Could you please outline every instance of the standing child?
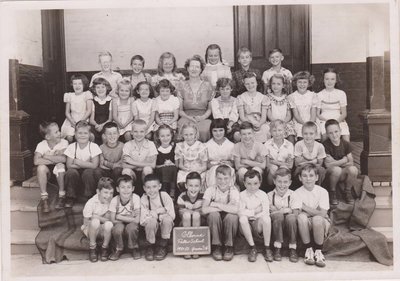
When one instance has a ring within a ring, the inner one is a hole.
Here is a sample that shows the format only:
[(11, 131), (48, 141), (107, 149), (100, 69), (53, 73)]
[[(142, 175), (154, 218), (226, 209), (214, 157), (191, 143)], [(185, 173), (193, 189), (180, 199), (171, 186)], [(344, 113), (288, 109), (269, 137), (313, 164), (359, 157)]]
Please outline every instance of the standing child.
[(82, 120), (87, 121), (91, 113), (92, 105), (92, 94), (87, 90), (88, 86), (88, 80), (85, 76), (81, 74), (77, 74), (72, 76), (70, 80), (74, 92), (69, 92), (64, 94), (64, 102), (66, 103), (66, 107), (65, 112), (66, 118), (64, 122), (61, 127), (61, 134), (64, 139), (65, 137), (70, 144), (73, 140), (75, 129), (76, 123)]
[(317, 94), (318, 101), (317, 110), (317, 116), (320, 121), (320, 128), (322, 136), (322, 141), (327, 139), (325, 127), (325, 122), (330, 119), (335, 119), (339, 123), (342, 137), (345, 141), (350, 142), (350, 134), (348, 125), (346, 121), (347, 113), (347, 97), (345, 92), (337, 88), (341, 81), (338, 72), (333, 68), (328, 68), (323, 71), (323, 79), (324, 89)]
[(155, 115), (153, 99), (154, 96), (152, 87), (147, 81), (143, 81), (138, 83), (134, 91), (136, 99), (132, 105), (132, 110), (134, 119), (140, 119), (146, 122), (146, 138), (151, 140), (152, 136), (152, 132), (154, 127), (154, 119)]
[(269, 101), (266, 96), (259, 92), (257, 92), (257, 83), (256, 76), (252, 73), (246, 73), (244, 76), (244, 84), (247, 90), (247, 91), (237, 97), (237, 105), (240, 119), (240, 123), (247, 121), (251, 123), (255, 132), (255, 136), (256, 140), (263, 143), (270, 138), (269, 131), (269, 127), (267, 123), (267, 113), (269, 105)]
[(234, 159), (235, 167), (237, 174), (237, 178), (239, 186), (243, 189), (244, 183), (244, 175), (249, 169), (253, 169), (257, 171), (262, 175), (264, 170), (266, 166), (266, 157), (267, 153), (265, 147), (262, 143), (255, 141), (255, 139), (252, 124), (248, 122), (243, 122), (240, 126), (241, 142), (235, 144), (232, 154)]
[[(304, 262), (309, 265), (316, 265), (319, 267), (325, 267), (325, 258), (322, 252), (323, 242), (328, 233), (330, 225), (329, 217), (327, 213), (329, 209), (329, 196), (327, 191), (323, 188), (315, 184), (318, 177), (316, 167), (314, 164), (307, 164), (302, 167), (300, 179), (303, 185), (294, 192), (302, 204), (301, 211), (297, 218), (298, 228), (302, 241), (306, 248)], [(313, 250), (311, 238), (312, 237), (315, 246)], [(312, 230), (312, 236), (309, 234)]]
[[(216, 171), (216, 185), (208, 188), (205, 192), (203, 198), (202, 213), (207, 216), (207, 223), (210, 229), (213, 250), (212, 254), (213, 258), (217, 261), (223, 260), (228, 261), (232, 260), (234, 255), (233, 248), (233, 241), (236, 236), (239, 222), (238, 223), (239, 196), (239, 192), (236, 187), (230, 184), (231, 180), (231, 168), (226, 165), (220, 165)], [(224, 245), (224, 251), (221, 249)]]
[(108, 248), (111, 238), (111, 233), (113, 224), (110, 220), (109, 206), (114, 192), (114, 182), (109, 178), (103, 177), (99, 179), (97, 186), (97, 193), (87, 201), (84, 207), (83, 212), (84, 223), (81, 227), (82, 232), (89, 238), (89, 260), (92, 262), (97, 262), (98, 258), (97, 245), (97, 238), (103, 238), (103, 242), (100, 255), (102, 261), (108, 261), (109, 250)]
[(132, 87), (129, 81), (123, 78), (118, 84), (117, 91), (118, 95), (119, 96), (112, 101), (112, 108), (113, 120), (118, 126), (119, 132), (121, 136), (123, 135), (126, 142), (131, 140), (132, 138), (131, 132), (132, 128), (133, 115), (132, 110), (132, 105), (134, 101), (134, 97), (131, 97)]
[(43, 140), (37, 145), (34, 156), (34, 165), (37, 166), (37, 176), (39, 184), (41, 196), (41, 204), (43, 212), (46, 213), (50, 211), (48, 200), (47, 185), (48, 181), (53, 173), (56, 177), (59, 189), (58, 201), (56, 205), (56, 209), (60, 209), (64, 207), (65, 201), (65, 196), (64, 181), (66, 157), (64, 154), (65, 149), (68, 147), (68, 143), (65, 139), (61, 139), (61, 135), (57, 123), (53, 122), (43, 122), (39, 127)]
[[(122, 174), (126, 174), (132, 177), (135, 182), (141, 173), (142, 180), (147, 174), (152, 174), (154, 170), (156, 165), (156, 161), (158, 152), (153, 142), (145, 138), (145, 134), (147, 126), (146, 122), (140, 119), (133, 120), (132, 131), (133, 139), (130, 141), (124, 144), (123, 151), (123, 169)], [(141, 195), (142, 191), (140, 189), (137, 193)]]
[[(154, 174), (149, 174), (144, 179), (144, 187), (145, 193), (141, 198), (141, 204), (140, 223), (145, 229), (147, 247), (145, 255), (145, 259), (149, 261), (156, 260), (163, 260), (167, 255), (167, 243), (170, 238), (172, 229), (174, 224), (175, 214), (174, 205), (170, 196), (165, 192), (160, 191), (161, 189), (161, 184), (159, 178)], [(156, 234), (161, 232), (161, 238), (157, 239)], [(156, 248), (154, 254), (154, 245), (159, 244)]]
[(269, 120), (272, 121), (279, 119), (285, 122), (285, 126), (284, 135), (288, 140), (294, 144), (295, 142), (296, 133), (294, 127), (294, 123), (292, 119), (291, 108), (290, 103), (287, 97), (287, 93), (286, 89), (287, 81), (283, 75), (275, 74), (271, 77), (269, 86), (271, 91), (267, 95), (267, 99), (269, 100), (268, 117)]
[(222, 58), (222, 54), (220, 46), (216, 44), (212, 44), (207, 47), (205, 55), (206, 66), (204, 70), (201, 74), (202, 79), (211, 83), (212, 87), (214, 88), (216, 87), (216, 83), (219, 78), (227, 78), (232, 79), (231, 71), (229, 66)]
[[(132, 177), (123, 174), (117, 181), (116, 189), (119, 194), (112, 199), (109, 206), (111, 221), (114, 225), (112, 229), (112, 236), (116, 245), (116, 250), (109, 257), (109, 259), (114, 261), (119, 259), (124, 249), (125, 245), (131, 253), (134, 260), (140, 259), (141, 256), (138, 241), (139, 230), (140, 208), (141, 206), (140, 201), (140, 197), (134, 193), (134, 187)], [(124, 244), (124, 237), (126, 242)]]
[(207, 169), (207, 149), (205, 145), (201, 142), (197, 140), (198, 136), (198, 131), (196, 125), (192, 123), (187, 123), (182, 126), (182, 132), (183, 142), (176, 143), (175, 154), (175, 158), (177, 165), (179, 169), (177, 177), (178, 188), (182, 186), (186, 180), (186, 175), (193, 171), (198, 172), (202, 178), (203, 183), (205, 179), (205, 173)]
[(262, 179), (260, 173), (254, 170), (248, 170), (244, 176), (244, 184), (247, 189), (240, 193), (240, 201), (239, 216), (240, 228), (250, 247), (250, 250), (248, 254), (248, 262), (255, 262), (257, 258), (257, 250), (254, 242), (253, 235), (263, 239), (264, 241), (265, 250), (264, 257), (266, 261), (270, 262), (274, 261), (270, 247), (271, 225), (271, 221), (269, 213), (269, 202), (267, 194), (264, 191), (260, 190)]
[(117, 85), (118, 82), (122, 79), (122, 75), (120, 73), (112, 71), (112, 56), (110, 52), (106, 51), (105, 52), (101, 52), (98, 57), (99, 57), (99, 63), (101, 68), (100, 72), (93, 75), (90, 82), (90, 86), (91, 88), (95, 79), (100, 78), (106, 79), (109, 83), (111, 87), (110, 94), (111, 97), (117, 97), (116, 91)]
[(159, 127), (155, 134), (155, 141), (157, 148), (158, 152), (156, 164), (156, 173), (161, 180), (163, 191), (165, 191), (169, 194), (172, 199), (175, 199), (176, 183), (177, 177), (177, 173), (178, 169), (175, 163), (175, 144), (173, 141), (174, 137), (174, 133), (170, 126), (164, 124)]
[(311, 121), (309, 121), (303, 124), (302, 133), (303, 139), (297, 142), (294, 147), (295, 164), (296, 168), (295, 171), (294, 176), (297, 180), (303, 165), (311, 163), (317, 166), (318, 176), (317, 184), (321, 186), (324, 180), (325, 176), (325, 170), (322, 166), (324, 160), (326, 156), (325, 149), (323, 145), (315, 140), (317, 134), (318, 128), (316, 124)]
[(231, 172), (232, 176), (231, 181), (231, 185), (235, 185), (235, 173), (232, 153), (234, 146), (234, 144), (226, 138), (226, 122), (222, 119), (214, 119), (211, 124), (210, 129), (212, 137), (209, 141), (205, 144), (207, 148), (208, 157), (206, 177), (206, 187), (210, 186), (215, 185), (216, 171), (217, 167), (223, 164), (227, 165), (231, 167)]
[(131, 65), (132, 70), (132, 74), (130, 78), (131, 86), (132, 84), (132, 89), (135, 89), (138, 83), (141, 82), (145, 81), (149, 83), (151, 83), (151, 75), (142, 71), (145, 65), (145, 61), (143, 57), (140, 55), (134, 55), (131, 59), (130, 65)]
[[(185, 76), (181, 73), (176, 73), (177, 69), (176, 60), (175, 56), (171, 53), (169, 52), (165, 52), (160, 56), (158, 64), (157, 74), (152, 77), (152, 85), (153, 87), (157, 87), (157, 86), (161, 80), (167, 79), (174, 87), (178, 87), (177, 86), (178, 83), (185, 80)], [(159, 93), (159, 91), (156, 92)]]
[(108, 122), (112, 121), (112, 99), (110, 95), (111, 87), (109, 83), (106, 79), (102, 78), (95, 78), (92, 83), (91, 91), (94, 96), (93, 101), (92, 111), (90, 117), (90, 123), (92, 126), (92, 133), (94, 133), (95, 139), (96, 144), (101, 145), (103, 142), (102, 137), (102, 133), (104, 125)]
[(76, 130), (75, 134), (76, 142), (69, 145), (64, 153), (67, 157), (66, 163), (67, 169), (65, 176), (65, 180), (66, 198), (65, 207), (72, 207), (77, 197), (78, 190), (83, 184), (83, 194), (87, 199), (96, 193), (96, 186), (97, 182), (101, 176), (101, 172), (98, 168), (100, 155), (102, 152), (97, 144), (89, 141), (90, 133), (90, 125), (85, 121), (79, 121), (76, 125)]
[(272, 225), (272, 229), (274, 240), (274, 260), (279, 261), (282, 259), (281, 250), (285, 235), (289, 238), (289, 260), (292, 262), (298, 262), (297, 247), (297, 217), (302, 207), (301, 202), (293, 191), (289, 189), (291, 182), (291, 171), (283, 166), (277, 170), (274, 176), (275, 189), (268, 193), (270, 208)]
[(249, 49), (245, 47), (241, 47), (238, 51), (237, 56), (238, 61), (240, 65), (238, 70), (236, 70), (233, 74), (234, 89), (233, 96), (236, 97), (241, 94), (245, 92), (246, 90), (244, 83), (244, 78), (245, 74), (250, 73), (254, 73), (256, 77), (257, 81), (257, 91), (263, 93), (264, 93), (263, 85), (260, 72), (258, 69), (250, 67), (252, 60), (252, 54)]
[(124, 144), (122, 142), (118, 141), (119, 135), (118, 127), (116, 123), (112, 122), (109, 122), (104, 125), (103, 129), (103, 133), (105, 141), (100, 147), (102, 153), (100, 156), (100, 163), (99, 167), (101, 170), (103, 176), (111, 177), (115, 181), (121, 176), (123, 163), (122, 159), (123, 149)]
[(265, 143), (265, 147), (267, 155), (266, 157), (267, 177), (267, 182), (268, 186), (273, 186), (273, 179), (277, 170), (281, 167), (287, 167), (290, 171), (293, 167), (294, 157), (294, 148), (293, 144), (284, 138), (284, 133), (285, 123), (281, 120), (277, 119), (272, 121), (270, 125), (272, 138)]
[(329, 138), (323, 142), (327, 156), (324, 161), (325, 167), (327, 168), (326, 175), (326, 179), (328, 180), (331, 202), (332, 206), (338, 204), (336, 193), (337, 184), (344, 185), (344, 198), (347, 203), (351, 204), (355, 202), (352, 195), (352, 189), (356, 182), (358, 174), (358, 169), (354, 165), (351, 144), (341, 137), (341, 130), (339, 122), (333, 119), (331, 119), (325, 122), (326, 133)]
[(154, 130), (157, 130), (159, 126), (164, 125), (169, 125), (172, 129), (176, 131), (177, 127), (177, 121), (179, 117), (179, 109), (180, 105), (179, 100), (174, 94), (175, 92), (175, 88), (171, 82), (166, 79), (161, 79), (158, 83), (156, 87), (156, 91), (157, 91), (159, 95), (154, 101), (154, 105), (153, 109), (155, 112), (155, 119), (156, 123), (154, 125)]
[[(182, 220), (183, 227), (199, 227), (201, 224), (201, 217), (202, 213), (201, 211), (203, 200), (203, 194), (200, 192), (202, 184), (200, 174), (196, 172), (192, 172), (187, 175), (185, 185), (186, 191), (182, 192), (178, 198), (177, 203), (179, 210), (179, 214)], [(184, 258), (187, 259), (193, 258), (196, 259), (200, 257), (197, 255), (189, 256), (191, 255), (185, 255)]]
[[(291, 71), (283, 67), (282, 66), (282, 62), (284, 59), (283, 53), (281, 49), (277, 48), (276, 48), (269, 51), (269, 62), (271, 63), (272, 67), (264, 72), (262, 76), (262, 79), (264, 83), (264, 87), (265, 91), (271, 90), (270, 89), (270, 85), (271, 79), (274, 74), (279, 74), (283, 75), (288, 82), (289, 86), (291, 83), (292, 75)], [(290, 89), (289, 92), (290, 94)]]
[(232, 81), (228, 78), (220, 78), (217, 82), (216, 91), (219, 96), (212, 99), (211, 102), (211, 109), (214, 120), (219, 118), (225, 120), (226, 126), (227, 131), (224, 133), (229, 134), (231, 139), (235, 139), (240, 142), (240, 136), (238, 128), (239, 126), (237, 122), (239, 117), (237, 105), (237, 99), (231, 96), (232, 88), (233, 90)]
[[(293, 84), (296, 90), (296, 91), (289, 95), (288, 98), (290, 104), (293, 111), (293, 116), (297, 138), (302, 138), (302, 125), (309, 121), (316, 122), (316, 109), (318, 100), (316, 94), (308, 89), (313, 85), (315, 80), (314, 76), (307, 71), (300, 71), (295, 74), (293, 78)], [(319, 133), (314, 137), (319, 138)]]

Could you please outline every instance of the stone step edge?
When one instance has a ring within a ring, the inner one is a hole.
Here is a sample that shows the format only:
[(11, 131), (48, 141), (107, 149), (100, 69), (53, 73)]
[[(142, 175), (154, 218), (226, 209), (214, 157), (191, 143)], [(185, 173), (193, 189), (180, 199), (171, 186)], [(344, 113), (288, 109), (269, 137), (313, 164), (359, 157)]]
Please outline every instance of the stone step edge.
[(39, 232), (39, 230), (12, 230), (11, 232), (10, 239), (11, 244), (14, 245), (18, 244), (19, 245), (30, 245), (35, 244), (35, 239), (37, 235)]
[(387, 242), (393, 242), (393, 227), (370, 227), (374, 230), (383, 234), (386, 238)]

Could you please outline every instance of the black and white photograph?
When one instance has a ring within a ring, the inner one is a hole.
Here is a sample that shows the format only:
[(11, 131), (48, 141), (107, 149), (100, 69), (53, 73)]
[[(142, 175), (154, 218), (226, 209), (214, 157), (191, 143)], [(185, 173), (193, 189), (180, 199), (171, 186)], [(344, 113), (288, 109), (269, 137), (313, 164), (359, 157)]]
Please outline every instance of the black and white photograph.
[(6, 1), (0, 4), (1, 90), (4, 101), (0, 104), (1, 206), (1, 261), (4, 280), (235, 280), (365, 280), (398, 278), (398, 201), (400, 140), (399, 111), (400, 72), (399, 21), (400, 8), (398, 0), (374, 1), (203, 1)]

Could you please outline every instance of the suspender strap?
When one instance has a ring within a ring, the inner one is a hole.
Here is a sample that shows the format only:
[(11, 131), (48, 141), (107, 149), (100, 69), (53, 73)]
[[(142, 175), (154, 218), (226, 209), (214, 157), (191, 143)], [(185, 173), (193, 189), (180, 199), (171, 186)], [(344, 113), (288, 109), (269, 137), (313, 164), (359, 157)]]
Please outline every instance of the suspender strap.
[[(159, 192), (160, 201), (163, 208), (164, 207), (165, 207), (161, 194), (161, 192)], [(151, 212), (151, 203), (150, 198), (147, 194), (147, 196), (149, 203), (149, 209)]]
[[(78, 144), (79, 143), (75, 142), (75, 148), (74, 159), (76, 159), (77, 153)], [(90, 147), (91, 143), (89, 140), (89, 154), (91, 158), (91, 145)]]

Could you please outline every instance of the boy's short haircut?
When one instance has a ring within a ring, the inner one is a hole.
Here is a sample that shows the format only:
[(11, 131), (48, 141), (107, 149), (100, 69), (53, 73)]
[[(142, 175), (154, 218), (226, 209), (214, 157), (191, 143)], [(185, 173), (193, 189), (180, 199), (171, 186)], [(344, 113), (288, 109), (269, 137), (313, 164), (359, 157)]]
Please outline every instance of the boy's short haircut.
[(130, 63), (131, 67), (132, 65), (134, 60), (138, 60), (142, 62), (144, 68), (145, 64), (145, 58), (144, 60), (143, 56), (139, 55), (135, 55), (131, 58)]
[(301, 79), (308, 80), (308, 88), (312, 87), (313, 83), (315, 82), (315, 78), (314, 76), (309, 73), (311, 72), (305, 71), (300, 71), (296, 73), (295, 73), (292, 79), (292, 84), (295, 86), (297, 86), (297, 81)]
[(131, 97), (133, 89), (133, 88), (131, 83), (129, 79), (128, 78), (124, 78), (118, 82), (117, 85), (116, 93), (118, 94), (119, 90), (120, 90), (121, 86), (127, 86), (129, 87), (130, 95)]
[(250, 122), (246, 121), (244, 121), (241, 125), (240, 123), (240, 128), (239, 126), (240, 131), (248, 129), (252, 129), (253, 131), (253, 126)]
[(251, 58), (252, 56), (252, 52), (246, 47), (242, 47), (238, 50), (237, 54), (237, 58), (240, 58), (240, 55), (243, 53), (249, 53)]
[(144, 186), (147, 182), (152, 181), (158, 181), (160, 184), (161, 182), (160, 178), (155, 174), (153, 173), (151, 174), (149, 174), (144, 177), (143, 184)]
[(271, 130), (277, 127), (278, 126), (285, 126), (285, 122), (283, 120), (277, 119), (273, 121), (270, 124), (270, 130)]
[(289, 176), (289, 179), (291, 179), (291, 173), (290, 169), (289, 169), (285, 167), (281, 167), (276, 170), (275, 174), (273, 174), (273, 179), (276, 179), (278, 175), (279, 176), (282, 177)]
[(133, 180), (131, 176), (127, 175), (121, 175), (117, 180), (116, 186), (119, 186), (121, 182), (131, 182), (133, 186)]
[(107, 177), (101, 177), (98, 182), (97, 187), (97, 188), (100, 192), (103, 188), (104, 189), (114, 190), (114, 182), (111, 178)]
[(219, 165), (216, 169), (216, 170), (215, 174), (217, 175), (219, 173), (225, 175), (231, 175), (231, 169), (228, 165), (222, 164), (223, 165)]
[(310, 121), (308, 121), (304, 123), (302, 127), (302, 131), (303, 133), (305, 129), (308, 128), (313, 128), (316, 133), (318, 130), (317, 126), (314, 122)]
[(338, 121), (334, 119), (330, 119), (326, 121), (325, 125), (325, 129), (326, 129), (331, 125), (337, 125), (339, 128), (340, 126)]
[(141, 125), (146, 125), (146, 122), (142, 119), (135, 119), (134, 121), (133, 119), (132, 126), (137, 125), (143, 126)]
[(308, 163), (304, 165), (303, 165), (301, 169), (300, 174), (301, 175), (303, 171), (308, 171), (308, 172), (312, 170), (314, 171), (315, 175), (318, 175), (318, 169), (316, 165), (312, 163)]
[(157, 93), (160, 93), (160, 89), (163, 88), (169, 88), (172, 95), (174, 95), (176, 89), (171, 82), (167, 79), (162, 79), (158, 84), (155, 89)]
[(210, 126), (210, 134), (212, 137), (212, 130), (217, 128), (221, 128), (224, 129), (224, 136), (226, 135), (227, 129), (227, 123), (224, 119), (220, 118), (216, 118), (218, 119), (213, 119)]
[(105, 79), (101, 77), (97, 77), (99, 78), (94, 79), (92, 83), (92, 87), (90, 87), (90, 90), (93, 95), (97, 96), (96, 90), (96, 86), (101, 84), (105, 86), (106, 88), (106, 95), (107, 95), (111, 92), (112, 88), (109, 82)]
[(99, 58), (99, 62), (100, 62), (100, 58), (105, 56), (109, 56), (111, 59), (112, 61), (112, 54), (108, 51), (103, 51), (99, 53), (98, 58)]
[(57, 126), (59, 125), (55, 122), (52, 122), (44, 121), (39, 124), (39, 132), (43, 139), (45, 138), (49, 131), (49, 128), (52, 126), (57, 125)]
[(245, 182), (247, 178), (251, 179), (255, 177), (259, 177), (258, 178), (260, 181), (261, 183), (262, 179), (260, 174), (257, 170), (251, 169), (247, 171), (244, 175), (244, 180)]
[(88, 122), (84, 120), (81, 120), (77, 122), (75, 126), (75, 133), (78, 129), (82, 128), (86, 128), (90, 131), (91, 130), (91, 126), (90, 126), (89, 122)]
[(281, 49), (279, 48), (275, 48), (271, 50), (270, 50), (268, 54), (268, 57), (272, 55), (274, 53), (278, 52), (283, 55), (283, 53)]
[(189, 180), (193, 180), (195, 179), (200, 181), (201, 184), (201, 175), (197, 172), (190, 172), (186, 177), (186, 184)]
[(106, 129), (115, 128), (116, 128), (119, 133), (119, 130), (118, 125), (114, 122), (107, 122), (103, 127), (102, 134), (106, 132)]
[(86, 91), (87, 90), (89, 85), (89, 81), (87, 77), (85, 75), (78, 73), (80, 74), (75, 74), (71, 76), (70, 80), (70, 84), (71, 86), (73, 85), (73, 81), (76, 80), (81, 80), (83, 84), (83, 88), (85, 88), (82, 90)]
[(233, 88), (233, 83), (232, 79), (228, 78), (219, 78), (216, 83), (216, 90), (218, 93), (220, 88), (225, 88), (226, 86), (230, 86), (232, 90)]

